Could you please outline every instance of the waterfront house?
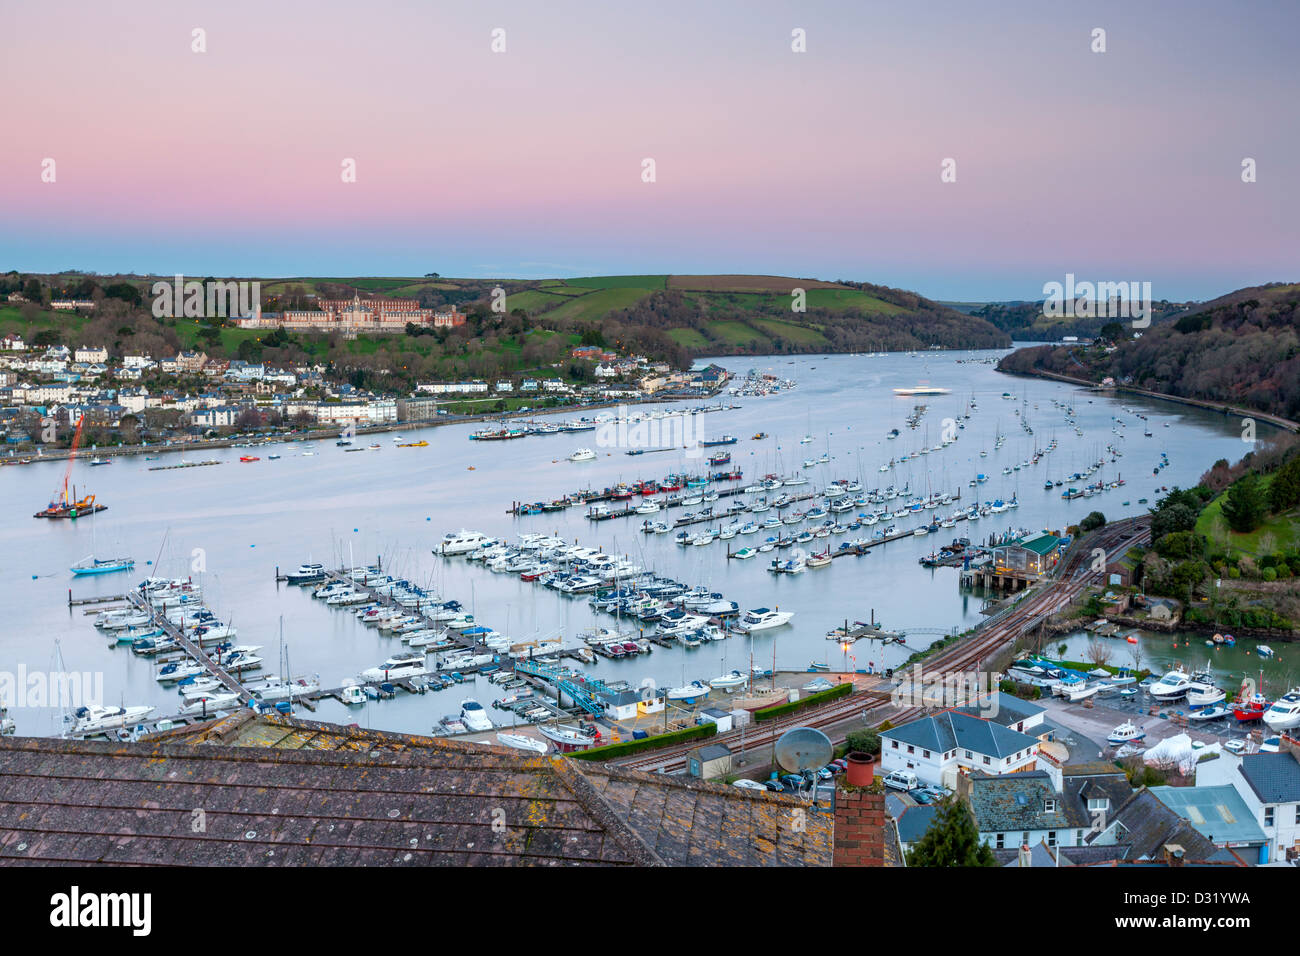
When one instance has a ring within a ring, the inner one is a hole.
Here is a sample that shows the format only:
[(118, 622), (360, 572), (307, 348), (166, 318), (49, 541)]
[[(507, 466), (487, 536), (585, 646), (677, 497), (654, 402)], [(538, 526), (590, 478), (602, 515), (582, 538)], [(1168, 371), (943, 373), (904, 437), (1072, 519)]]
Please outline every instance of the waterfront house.
[(924, 717), (880, 733), (882, 746), (880, 772), (886, 774), (894, 770), (912, 771), (923, 784), (955, 788), (959, 775), (976, 771), (992, 774), (1005, 774), (1034, 768), (1042, 744), (1036, 737), (1012, 729), (994, 721), (954, 710), (948, 710)]
[(1059, 557), (1063, 539), (1046, 532), (1039, 533), (1016, 539), (993, 548), (993, 565), (996, 573), (1012, 572), (1039, 578), (1051, 571)]
[(1196, 770), (1196, 787), (1227, 784), (1232, 786), (1245, 805), (1252, 819), (1261, 828), (1268, 842), (1267, 856), (1272, 862), (1300, 861), (1300, 747), (1288, 737), (1282, 736), (1282, 749), (1275, 753), (1257, 753), (1238, 757), (1224, 753), (1213, 759), (1198, 763)]

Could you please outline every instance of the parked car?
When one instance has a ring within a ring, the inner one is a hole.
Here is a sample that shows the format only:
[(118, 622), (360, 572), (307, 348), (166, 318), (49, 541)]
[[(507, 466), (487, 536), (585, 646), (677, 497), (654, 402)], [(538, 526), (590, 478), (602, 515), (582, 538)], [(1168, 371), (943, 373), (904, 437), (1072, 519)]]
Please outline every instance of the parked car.
[(817, 776), (819, 780), (828, 780), (833, 779), (834, 773), (828, 766), (817, 771)]
[(803, 788), (804, 784), (803, 778), (797, 774), (787, 774), (780, 777), (781, 782), (785, 785), (785, 789), (791, 791), (797, 791)]
[(918, 788), (920, 782), (914, 772), (901, 770), (895, 770), (886, 775), (883, 779), (886, 787), (909, 792)]
[(733, 782), (733, 786), (741, 789), (766, 791), (767, 787), (761, 782), (749, 779), (743, 778)]
[(911, 792), (910, 796), (919, 803), (924, 804), (930, 804), (939, 801), (946, 795), (946, 791), (940, 788), (931, 786), (925, 786), (917, 789)]
[(842, 771), (846, 771), (848, 767), (848, 763), (846, 759), (842, 758), (835, 758), (829, 766), (838, 767)]
[(770, 780), (764, 781), (764, 785), (766, 789), (772, 792), (784, 792), (785, 788), (779, 780)]
[(828, 772), (832, 775), (837, 775), (845, 772), (846, 768), (836, 763), (832, 762), (832, 763), (823, 768), (823, 772)]

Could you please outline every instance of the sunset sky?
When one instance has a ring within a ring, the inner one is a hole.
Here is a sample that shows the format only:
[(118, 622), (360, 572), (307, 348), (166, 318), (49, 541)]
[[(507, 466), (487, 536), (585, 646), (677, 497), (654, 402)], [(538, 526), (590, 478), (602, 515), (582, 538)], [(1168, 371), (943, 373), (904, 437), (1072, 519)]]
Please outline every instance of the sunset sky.
[[(768, 273), (877, 282), (944, 299), (1041, 298), (1043, 283), (1065, 278), (1151, 281), (1155, 298), (1207, 298), (1245, 285), (1300, 278), (1300, 72), (1295, 59), (1300, 2), (996, 3), (471, 2), (57, 2), (6, 6), (0, 49), (5, 146), (0, 154), (0, 268), (267, 276), (443, 275), (528, 277), (634, 273)], [(940, 182), (940, 163), (955, 158), (957, 182)], [(1258, 182), (1242, 183), (1243, 158), (1256, 160)], [(807, 53), (791, 52), (793, 29), (806, 30)], [(356, 159), (357, 182), (341, 182), (343, 159)], [(206, 53), (191, 52), (193, 29), (206, 30)], [(657, 182), (642, 183), (641, 162), (655, 159)], [(505, 29), (506, 52), (492, 53), (492, 29)], [(1106, 53), (1090, 50), (1096, 27), (1106, 29)], [(56, 182), (41, 182), (44, 159), (55, 160)]]

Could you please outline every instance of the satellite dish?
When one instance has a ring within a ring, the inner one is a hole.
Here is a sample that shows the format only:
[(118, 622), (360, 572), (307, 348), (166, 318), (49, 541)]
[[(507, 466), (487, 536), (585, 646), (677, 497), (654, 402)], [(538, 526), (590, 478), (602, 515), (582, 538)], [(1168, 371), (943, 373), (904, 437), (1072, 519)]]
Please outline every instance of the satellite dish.
[(833, 756), (833, 749), (830, 739), (821, 731), (811, 728), (795, 728), (783, 734), (776, 744), (775, 753), (777, 763), (787, 772), (798, 773), (818, 769), (827, 765)]

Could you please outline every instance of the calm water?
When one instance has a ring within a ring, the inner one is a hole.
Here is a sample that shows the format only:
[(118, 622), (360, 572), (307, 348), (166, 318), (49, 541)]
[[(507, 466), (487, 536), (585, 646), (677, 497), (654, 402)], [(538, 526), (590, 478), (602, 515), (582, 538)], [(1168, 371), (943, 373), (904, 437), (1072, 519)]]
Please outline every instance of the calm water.
[[(385, 568), (463, 602), (481, 622), (516, 638), (567, 636), (613, 620), (585, 603), (457, 559), (444, 560), (430, 553), (445, 532), (465, 527), (508, 539), (523, 531), (543, 531), (629, 555), (635, 562), (692, 584), (705, 583), (745, 607), (776, 606), (796, 612), (792, 626), (761, 632), (751, 640), (755, 661), (802, 670), (812, 659), (842, 665), (845, 655), (823, 635), (842, 621), (875, 619), (909, 631), (913, 649), (978, 620), (982, 599), (959, 592), (956, 569), (925, 570), (916, 559), (961, 534), (980, 540), (1011, 527), (1061, 529), (1097, 508), (1112, 519), (1144, 510), (1138, 498), (1157, 499), (1157, 485), (1190, 485), (1218, 457), (1236, 460), (1245, 452), (1236, 420), (1172, 404), (1094, 394), (1062, 384), (1003, 376), (981, 361), (1002, 353), (736, 358), (718, 363), (742, 373), (754, 366), (798, 381), (797, 389), (773, 396), (735, 399), (744, 408), (695, 417), (706, 435), (736, 434), (742, 441), (728, 450), (749, 479), (771, 471), (808, 473), (811, 491), (836, 478), (860, 478), (867, 488), (903, 483), (918, 491), (961, 490), (962, 503), (1019, 495), (1020, 508), (921, 538), (908, 538), (797, 576), (770, 574), (766, 554), (747, 562), (725, 560), (725, 546), (757, 545), (768, 532), (702, 547), (680, 548), (669, 535), (642, 535), (639, 517), (592, 523), (578, 509), (518, 519), (505, 513), (512, 500), (549, 500), (570, 491), (705, 467), (674, 452), (634, 456), (600, 447), (597, 461), (571, 464), (563, 458), (580, 446), (597, 446), (592, 432), (484, 444), (469, 441), (470, 424), (410, 432), (431, 445), (396, 449), (390, 435), (379, 436), (382, 451), (346, 454), (330, 442), (316, 442), (309, 458), (298, 443), (258, 449), (261, 462), (239, 463), (240, 448), (199, 453), (224, 461), (218, 466), (151, 473), (148, 466), (179, 462), (126, 459), (95, 469), (79, 459), (72, 472), (80, 491), (93, 491), (109, 510), (74, 523), (32, 519), (62, 480), (63, 462), (0, 469), (0, 591), (7, 605), (0, 629), (0, 672), (47, 671), (60, 655), (67, 671), (103, 673), (105, 703), (154, 703), (161, 714), (174, 713), (177, 696), (153, 681), (153, 664), (107, 642), (66, 596), (121, 593), (147, 573), (200, 578), (208, 605), (239, 629), (238, 643), (261, 644), (273, 672), (281, 620), (294, 673), (319, 673), (328, 687), (404, 648), (398, 640), (361, 626), (347, 611), (328, 608), (299, 589), (274, 583), (274, 570), (313, 560), (336, 564), (384, 561)], [(593, 670), (604, 678), (677, 684), (749, 665), (750, 641), (734, 638), (697, 649), (660, 649), (632, 661), (600, 661)], [(490, 703), (497, 689), (482, 680), (442, 692), (349, 708), (327, 701), (316, 717), (423, 733), (470, 694)], [(1094, 463), (1113, 442), (1125, 455), (1088, 480), (1126, 478), (1126, 487), (1069, 503), (1041, 486)], [(68, 567), (93, 551), (100, 556), (133, 555), (138, 572), (73, 581)], [(940, 441), (944, 419), (961, 417), (972, 398), (977, 406), (954, 444), (881, 475), (879, 464)], [(20, 705), (10, 709), (21, 734), (60, 732), (60, 710)], [(849, 665), (895, 665), (910, 652), (859, 645)], [(947, 396), (895, 397), (890, 389), (924, 382), (950, 389)], [(1036, 465), (1002, 476), (1055, 437), (1060, 447)], [(904, 421), (918, 402), (929, 406), (919, 428), (910, 431)], [(803, 470), (802, 461), (828, 450), (833, 462)], [(1081, 437), (1052, 399), (1072, 404)], [(1151, 438), (1126, 406), (1148, 415)], [(966, 486), (978, 471), (991, 478), (976, 490)], [(1123, 439), (1112, 433), (1115, 416), (1126, 422)], [(1029, 419), (1035, 434), (1024, 433), (1016, 410)], [(1162, 451), (1170, 465), (1153, 478)]]

